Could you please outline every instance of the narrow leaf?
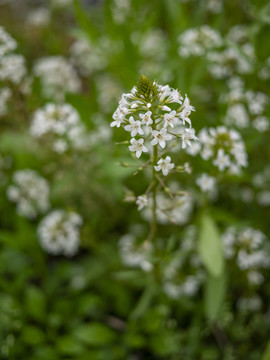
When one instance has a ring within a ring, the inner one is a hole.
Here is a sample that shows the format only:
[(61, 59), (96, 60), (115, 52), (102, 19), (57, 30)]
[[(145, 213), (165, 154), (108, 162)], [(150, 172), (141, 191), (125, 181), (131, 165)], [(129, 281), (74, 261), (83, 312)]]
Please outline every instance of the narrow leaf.
[(224, 273), (217, 277), (212, 276), (209, 272), (206, 280), (204, 298), (205, 311), (207, 319), (211, 322), (215, 321), (218, 317), (225, 297), (226, 289), (226, 278)]
[(201, 224), (199, 236), (199, 243), (198, 247), (199, 253), (204, 264), (207, 269), (212, 276), (219, 276), (222, 274), (224, 267), (224, 261), (221, 240), (218, 229), (215, 223), (212, 218), (207, 215), (204, 215), (201, 220)]

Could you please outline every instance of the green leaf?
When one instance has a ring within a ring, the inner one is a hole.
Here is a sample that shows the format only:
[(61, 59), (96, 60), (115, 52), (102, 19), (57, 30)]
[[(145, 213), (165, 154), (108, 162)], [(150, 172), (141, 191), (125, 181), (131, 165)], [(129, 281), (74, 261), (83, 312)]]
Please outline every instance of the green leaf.
[(209, 273), (206, 280), (204, 296), (204, 301), (206, 317), (208, 318), (208, 320), (212, 322), (216, 320), (218, 316), (222, 306), (225, 297), (226, 283), (226, 278), (224, 273), (219, 276), (215, 277), (210, 274)]
[(72, 337), (70, 336), (64, 336), (59, 339), (58, 340), (57, 347), (60, 353), (70, 355), (76, 355), (82, 353), (84, 350), (84, 348), (82, 344)]
[(270, 360), (270, 339), (268, 342), (265, 350), (261, 360)]
[(76, 328), (74, 332), (74, 336), (79, 340), (89, 345), (97, 346), (106, 345), (112, 343), (115, 338), (115, 335), (113, 331), (106, 326), (100, 323), (92, 323), (90, 324), (82, 325)]
[(270, 49), (269, 34), (270, 28), (270, 24), (266, 24), (262, 26), (261, 26), (256, 36), (255, 46), (256, 54), (259, 59), (259, 60), (264, 61), (265, 59), (269, 57)]
[(25, 299), (26, 303), (26, 307), (29, 314), (36, 320), (43, 320), (45, 316), (46, 313), (45, 308), (45, 298), (43, 293), (39, 288), (32, 286), (27, 288), (26, 293)]
[(144, 315), (147, 310), (149, 307), (153, 298), (156, 293), (156, 287), (154, 286), (147, 285), (146, 288), (138, 302), (138, 303), (135, 308), (132, 312), (130, 316), (131, 319), (136, 319)]
[(202, 260), (205, 266), (211, 275), (216, 276), (220, 276), (224, 269), (224, 261), (221, 241), (218, 229), (215, 223), (211, 217), (207, 215), (203, 215), (201, 221), (198, 250)]
[(42, 343), (44, 340), (44, 334), (38, 327), (32, 326), (25, 326), (23, 330), (22, 337), (24, 342), (30, 345), (36, 345)]
[(78, 0), (73, 0), (73, 1), (75, 12), (76, 17), (79, 24), (84, 31), (86, 36), (90, 39), (97, 37), (97, 30), (89, 17), (87, 12), (83, 9), (80, 1)]

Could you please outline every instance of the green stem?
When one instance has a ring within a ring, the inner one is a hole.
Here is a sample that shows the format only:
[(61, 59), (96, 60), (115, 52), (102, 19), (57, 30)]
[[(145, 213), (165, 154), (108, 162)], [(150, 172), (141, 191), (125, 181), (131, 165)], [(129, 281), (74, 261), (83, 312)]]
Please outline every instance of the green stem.
[(157, 188), (158, 184), (157, 180), (154, 166), (157, 164), (158, 157), (157, 150), (157, 146), (154, 147), (153, 156), (152, 170), (152, 174), (153, 180), (152, 178), (153, 186), (153, 196), (152, 215), (152, 230), (151, 230), (153, 242), (156, 243), (156, 239), (157, 223), (157, 217), (156, 213), (157, 207), (157, 199), (156, 201), (157, 193)]

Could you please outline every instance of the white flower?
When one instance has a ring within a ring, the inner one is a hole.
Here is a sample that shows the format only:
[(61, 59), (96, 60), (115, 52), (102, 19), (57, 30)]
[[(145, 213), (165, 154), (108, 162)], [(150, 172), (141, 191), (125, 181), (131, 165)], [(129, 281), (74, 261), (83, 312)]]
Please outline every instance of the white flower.
[(229, 155), (225, 154), (224, 150), (223, 148), (218, 150), (217, 157), (213, 162), (214, 165), (218, 167), (220, 171), (224, 171), (225, 168), (230, 166), (230, 164), (231, 164)]
[(203, 173), (198, 179), (197, 177), (196, 183), (200, 188), (203, 192), (209, 192), (214, 190), (216, 184), (216, 180), (214, 177), (207, 175), (209, 174)]
[(131, 136), (133, 137), (137, 135), (137, 133), (143, 136), (144, 132), (141, 128), (141, 124), (139, 120), (135, 121), (133, 117), (134, 116), (130, 116), (129, 121), (129, 125), (126, 125), (124, 128), (126, 131), (131, 132)]
[(185, 122), (187, 122), (191, 128), (191, 122), (188, 116), (191, 114), (191, 111), (195, 111), (195, 109), (194, 107), (190, 105), (190, 101), (186, 94), (185, 97), (185, 99), (183, 104), (183, 108), (179, 115), (182, 120), (184, 125), (185, 125)]
[(185, 149), (187, 145), (190, 146), (191, 146), (191, 144), (190, 140), (198, 140), (198, 139), (195, 135), (195, 130), (192, 128), (188, 129), (185, 129), (185, 133), (183, 134), (182, 135), (182, 148)]
[(180, 92), (178, 90), (174, 89), (170, 92), (170, 95), (168, 99), (167, 100), (169, 103), (174, 102), (172, 103), (177, 103), (181, 105), (182, 103), (183, 97), (182, 97)]
[(82, 220), (80, 216), (76, 213), (72, 212), (68, 213), (63, 210), (55, 210), (50, 213), (43, 219), (39, 225), (37, 230), (40, 243), (44, 250), (54, 255), (58, 255), (62, 254), (66, 256), (73, 256), (78, 251), (79, 243), (79, 228), (82, 224)]
[(119, 110), (119, 108), (114, 112), (113, 117), (114, 121), (110, 124), (111, 127), (115, 127), (115, 126), (119, 128), (120, 127), (123, 122), (124, 124), (125, 118), (125, 114), (124, 112)]
[(174, 168), (174, 163), (171, 163), (171, 158), (172, 157), (168, 156), (164, 159), (161, 158), (158, 162), (156, 167), (155, 165), (154, 167), (157, 172), (161, 170), (164, 176), (167, 176), (169, 171), (170, 170)]
[(138, 196), (136, 202), (137, 206), (138, 204), (138, 208), (139, 212), (141, 210), (148, 205), (148, 202), (147, 195), (140, 195), (142, 196)]
[(153, 121), (151, 117), (152, 113), (151, 111), (147, 111), (145, 114), (141, 114), (140, 112), (139, 116), (141, 119), (141, 124), (146, 125), (150, 125), (154, 122)]
[(172, 135), (168, 134), (167, 135), (167, 130), (164, 128), (163, 127), (160, 131), (154, 130), (152, 132), (152, 136), (153, 134), (154, 138), (151, 142), (151, 145), (155, 145), (159, 144), (162, 148), (165, 148), (166, 144), (166, 141), (168, 141), (172, 139), (173, 138)]
[(141, 156), (142, 152), (146, 152), (150, 151), (144, 146), (144, 139), (140, 138), (139, 140), (132, 138), (130, 141), (130, 143), (133, 145), (129, 146), (129, 150), (133, 152), (136, 152), (136, 157), (139, 158)]
[(174, 126), (177, 122), (176, 111), (174, 110), (169, 113), (164, 114), (164, 127), (168, 128), (167, 127), (169, 126), (173, 128), (174, 128)]
[(162, 105), (164, 106), (161, 106), (161, 109), (164, 111), (171, 112), (172, 111), (171, 108), (166, 105)]

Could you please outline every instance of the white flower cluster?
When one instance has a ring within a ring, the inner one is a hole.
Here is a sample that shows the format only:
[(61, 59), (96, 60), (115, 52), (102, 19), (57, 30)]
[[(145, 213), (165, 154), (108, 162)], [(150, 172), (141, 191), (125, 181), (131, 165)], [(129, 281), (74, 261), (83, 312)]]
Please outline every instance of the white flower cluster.
[(32, 219), (36, 217), (41, 213), (45, 213), (50, 207), (49, 200), (49, 186), (48, 182), (35, 171), (30, 169), (16, 171), (13, 175), (13, 184), (8, 187), (7, 192), (7, 196), (9, 200), (16, 203), (17, 212), (22, 216)]
[(54, 210), (41, 220), (37, 230), (40, 243), (43, 249), (49, 253), (55, 255), (60, 255), (62, 254), (69, 257), (74, 255), (78, 252), (80, 237), (79, 228), (82, 224), (82, 219), (77, 213), (73, 212), (67, 212), (63, 210)]
[(237, 307), (240, 311), (244, 313), (249, 312), (253, 312), (261, 310), (262, 306), (262, 299), (257, 295), (255, 295), (251, 297), (241, 297), (237, 302)]
[(224, 122), (229, 125), (233, 125), (240, 128), (248, 128), (251, 124), (258, 132), (263, 132), (267, 131), (270, 127), (269, 120), (264, 114), (269, 102), (269, 97), (265, 94), (261, 92), (257, 92), (250, 90), (245, 90), (244, 84), (243, 80), (238, 77), (234, 77), (228, 80), (229, 92), (221, 97), (221, 101), (229, 105), (225, 117)]
[(252, 284), (261, 284), (264, 280), (264, 276), (258, 271), (261, 269), (270, 267), (269, 256), (269, 248), (267, 248), (267, 238), (262, 232), (249, 227), (242, 230), (238, 230), (233, 227), (229, 227), (222, 236), (222, 239), (225, 257), (228, 259), (236, 259), (237, 266), (243, 271), (247, 271), (247, 275), (248, 281)]
[(12, 53), (17, 47), (17, 43), (5, 30), (1, 25), (0, 28), (0, 81), (10, 82), (16, 85), (20, 84), (27, 72), (25, 64), (24, 56)]
[(113, 0), (111, 4), (111, 10), (114, 22), (118, 24), (121, 24), (125, 22), (131, 11), (131, 0)]
[(211, 176), (206, 173), (202, 173), (196, 180), (196, 183), (203, 193), (207, 193), (212, 198), (214, 198), (217, 192), (216, 179), (215, 177)]
[(5, 55), (10, 52), (14, 51), (17, 47), (17, 43), (16, 42), (5, 30), (1, 25), (0, 28), (0, 57), (4, 56)]
[(48, 26), (50, 22), (51, 15), (49, 9), (45, 7), (38, 7), (29, 11), (25, 19), (25, 21), (29, 27), (30, 26), (36, 28), (42, 28)]
[(33, 71), (35, 75), (40, 78), (43, 86), (43, 92), (46, 97), (54, 97), (58, 101), (63, 101), (65, 96), (65, 92), (79, 92), (81, 88), (81, 82), (77, 74), (72, 66), (68, 60), (61, 56), (53, 56), (49, 57), (45, 57), (40, 59), (35, 63)]
[(202, 26), (197, 28), (192, 28), (188, 29), (181, 34), (178, 39), (180, 45), (178, 51), (179, 55), (182, 57), (187, 58), (191, 56), (199, 56), (206, 55), (208, 51), (214, 48), (220, 48), (223, 44), (223, 40), (219, 33), (207, 25)]
[(254, 69), (255, 57), (255, 53), (254, 49), (252, 45), (248, 40), (247, 36), (248, 32), (246, 28), (240, 25), (237, 25), (231, 28), (224, 40), (224, 48), (220, 51), (210, 51), (207, 55), (207, 59), (210, 63), (208, 68), (213, 77), (221, 79), (227, 77), (231, 77), (235, 72), (240, 74), (244, 74), (251, 73)]
[(11, 90), (9, 88), (5, 87), (1, 89), (0, 90), (0, 117), (4, 116), (7, 112), (7, 103), (8, 101), (11, 97)]
[(32, 123), (30, 129), (30, 133), (35, 137), (40, 138), (47, 135), (53, 142), (53, 150), (59, 153), (63, 153), (72, 148), (79, 150), (87, 148), (89, 144), (89, 137), (83, 124), (81, 123), (78, 112), (69, 104), (62, 104), (60, 105), (49, 103), (44, 106), (44, 107), (37, 110), (33, 115)]
[[(194, 201), (192, 196), (189, 194), (179, 196), (177, 195), (173, 196), (173, 198), (167, 196), (163, 193), (159, 192), (156, 199), (157, 205), (156, 214), (158, 223), (165, 225), (171, 223), (179, 225), (183, 225), (189, 221), (191, 213), (193, 209), (193, 205)], [(145, 208), (142, 214), (145, 218), (145, 219), (150, 220), (151, 218), (152, 198), (146, 199), (148, 198), (144, 195), (137, 198), (145, 197), (141, 199), (141, 203), (137, 202), (137, 205), (139, 205), (138, 210)], [(170, 184), (170, 188), (174, 188), (174, 184)], [(142, 200), (146, 202), (141, 206), (138, 204), (142, 204)]]
[(248, 32), (246, 28), (240, 25), (233, 27), (223, 39), (218, 32), (207, 25), (204, 25), (200, 27), (188, 29), (180, 35), (178, 39), (180, 44), (178, 52), (181, 57), (187, 58), (191, 56), (205, 56), (208, 63), (208, 70), (214, 78), (222, 79), (227, 77), (231, 77), (234, 73), (245, 74), (250, 73), (254, 70), (255, 58), (255, 53), (253, 45), (249, 41), (247, 36)]
[(169, 155), (164, 160), (162, 151), (166, 146), (168, 141), (173, 146), (180, 139), (182, 142), (182, 147), (184, 150), (187, 146), (191, 146), (191, 140), (196, 140), (195, 131), (192, 127), (189, 117), (194, 108), (190, 103), (189, 99), (186, 95), (184, 100), (179, 91), (171, 88), (167, 85), (163, 86), (151, 82), (148, 78), (142, 77), (142, 87), (148, 89), (149, 93), (142, 94), (143, 91), (136, 86), (132, 89), (130, 93), (122, 95), (119, 105), (113, 116), (114, 121), (111, 123), (111, 127), (118, 127), (122, 126), (124, 130), (130, 133), (131, 137), (129, 149), (131, 152), (135, 152), (137, 158), (141, 157), (142, 153), (147, 152), (154, 147), (157, 147), (158, 155), (158, 160), (155, 165), (156, 172), (161, 170), (165, 177), (174, 166)]
[(83, 76), (87, 76), (97, 71), (102, 70), (106, 67), (108, 62), (106, 54), (104, 49), (104, 45), (102, 39), (98, 40), (98, 45), (91, 43), (90, 40), (82, 39), (77, 39), (72, 45), (70, 49), (71, 61), (78, 67), (80, 72)]
[(142, 270), (147, 272), (152, 270), (153, 266), (150, 260), (152, 252), (152, 244), (146, 241), (142, 243), (137, 243), (136, 237), (131, 234), (125, 234), (119, 241), (119, 250), (121, 259), (124, 265), (131, 267), (137, 267), (142, 269)]
[(247, 155), (244, 144), (239, 133), (235, 130), (226, 128), (225, 126), (219, 126), (216, 128), (204, 128), (200, 131), (198, 136), (200, 141), (192, 146), (188, 151), (189, 154), (194, 156), (200, 153), (201, 157), (205, 160), (213, 159), (213, 165), (218, 167), (219, 171), (229, 170), (230, 173), (235, 174), (239, 174), (242, 167), (247, 167), (248, 164), (247, 159)]
[[(140, 55), (144, 58), (151, 58), (156, 60), (154, 61), (160, 61), (166, 58), (166, 50), (168, 47), (168, 41), (167, 37), (165, 33), (162, 29), (156, 28), (152, 29), (152, 28), (147, 31), (140, 34), (137, 33), (133, 35), (133, 41), (137, 44)], [(164, 51), (160, 51), (161, 48)]]
[(207, 10), (211, 13), (216, 14), (221, 13), (223, 9), (223, 0), (204, 0), (201, 2), (206, 3)]

